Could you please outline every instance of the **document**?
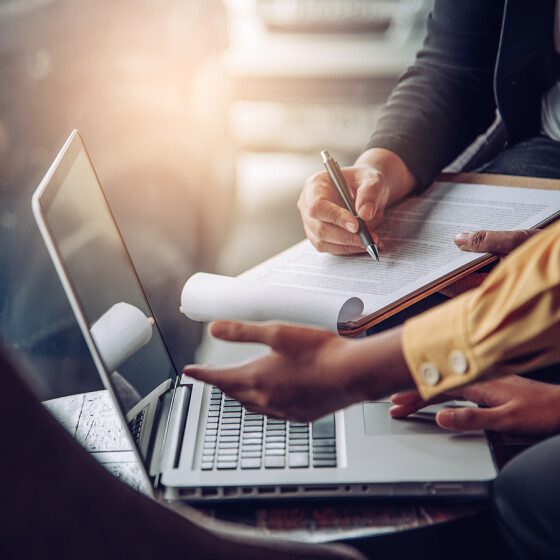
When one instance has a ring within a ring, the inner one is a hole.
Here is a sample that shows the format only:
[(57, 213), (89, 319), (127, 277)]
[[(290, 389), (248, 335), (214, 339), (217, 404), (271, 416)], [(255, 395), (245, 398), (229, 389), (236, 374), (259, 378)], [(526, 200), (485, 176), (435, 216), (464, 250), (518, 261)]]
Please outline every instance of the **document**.
[[(218, 318), (230, 318), (250, 320), (279, 320), (325, 327), (344, 335), (354, 335), (495, 259), (493, 255), (460, 251), (453, 241), (457, 233), (480, 230), (510, 230), (542, 227), (560, 216), (560, 187), (560, 183), (547, 180), (525, 179), (531, 187), (485, 184), (467, 181), (499, 179), (505, 182), (510, 180), (499, 176), (462, 174), (459, 181), (438, 181), (421, 196), (408, 198), (388, 210), (383, 222), (376, 230), (383, 244), (379, 263), (367, 255), (341, 257), (318, 252), (306, 239), (235, 278), (204, 274), (194, 275), (185, 285), (182, 295), (182, 308), (186, 315), (197, 320), (206, 321)], [(518, 183), (524, 178), (510, 178)]]

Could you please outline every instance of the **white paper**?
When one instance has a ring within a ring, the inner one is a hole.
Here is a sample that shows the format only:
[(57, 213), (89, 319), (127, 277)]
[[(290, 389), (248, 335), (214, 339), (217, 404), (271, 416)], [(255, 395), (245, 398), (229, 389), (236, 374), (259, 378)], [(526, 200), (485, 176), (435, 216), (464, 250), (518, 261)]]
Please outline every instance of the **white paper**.
[(453, 241), (457, 233), (484, 229), (507, 230), (531, 228), (560, 210), (560, 191), (455, 183), (438, 183), (422, 196), (408, 199), (387, 212), (385, 220), (376, 231), (383, 241), (384, 247), (379, 263), (373, 261), (370, 256), (340, 257), (317, 252), (307, 240), (244, 273), (244, 278), (269, 284), (293, 286), (359, 297), (364, 303), (364, 315), (369, 315), (393, 302), (405, 297), (424, 286), (482, 256), (460, 250)]
[(197, 273), (186, 282), (181, 295), (181, 306), (183, 311), (189, 318), (199, 321), (208, 321), (220, 318), (259, 321), (274, 320), (320, 326), (336, 332), (338, 323), (348, 321), (359, 317), (363, 310), (363, 302), (357, 298), (353, 298), (343, 294), (326, 293), (284, 286), (273, 286), (249, 280), (204, 273)]

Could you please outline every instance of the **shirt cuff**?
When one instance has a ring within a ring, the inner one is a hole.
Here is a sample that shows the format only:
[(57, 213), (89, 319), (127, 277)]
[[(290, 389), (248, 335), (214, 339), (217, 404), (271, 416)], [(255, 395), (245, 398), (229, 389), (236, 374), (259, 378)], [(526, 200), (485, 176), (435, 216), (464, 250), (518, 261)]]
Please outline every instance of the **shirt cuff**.
[(477, 360), (470, 344), (466, 321), (468, 304), (472, 294), (468, 292), (446, 302), (419, 316), (405, 322), (403, 333), (403, 350), (406, 361), (419, 392), (423, 399), (428, 400), (441, 393), (473, 381), (483, 373), (481, 365)]

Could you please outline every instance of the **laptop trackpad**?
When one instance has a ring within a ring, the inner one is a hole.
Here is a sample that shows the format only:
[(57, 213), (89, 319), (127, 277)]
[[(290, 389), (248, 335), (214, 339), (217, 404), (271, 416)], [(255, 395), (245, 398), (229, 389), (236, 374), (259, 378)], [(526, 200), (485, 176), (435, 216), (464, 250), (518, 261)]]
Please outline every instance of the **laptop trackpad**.
[(441, 434), (442, 433), (450, 433), (438, 426), (435, 421), (435, 414), (432, 412), (419, 412), (409, 417), (398, 419), (392, 419), (388, 411), (392, 404), (384, 402), (368, 402), (362, 404), (364, 420), (364, 426), (366, 435), (370, 436), (391, 435)]

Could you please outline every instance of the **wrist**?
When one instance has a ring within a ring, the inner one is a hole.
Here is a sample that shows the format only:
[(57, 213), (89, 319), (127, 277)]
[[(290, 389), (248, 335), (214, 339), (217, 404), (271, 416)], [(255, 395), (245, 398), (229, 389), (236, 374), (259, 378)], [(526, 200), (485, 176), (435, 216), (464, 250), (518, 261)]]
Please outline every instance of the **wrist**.
[(402, 348), (402, 327), (397, 327), (381, 333), (354, 341), (350, 363), (353, 363), (354, 375), (349, 385), (351, 390), (355, 395), (356, 402), (360, 401), (375, 400), (386, 397), (392, 393), (415, 388), (412, 376), (407, 365)]

